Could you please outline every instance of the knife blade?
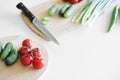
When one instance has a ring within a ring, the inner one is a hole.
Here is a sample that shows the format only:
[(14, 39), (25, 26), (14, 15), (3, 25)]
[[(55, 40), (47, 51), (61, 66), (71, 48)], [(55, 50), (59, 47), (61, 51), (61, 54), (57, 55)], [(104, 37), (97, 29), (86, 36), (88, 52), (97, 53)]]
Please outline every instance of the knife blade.
[(42, 24), (35, 16), (35, 14), (34, 16), (30, 10), (28, 10), (28, 8), (21, 2), (17, 4), (16, 7), (21, 10), (23, 11), (23, 12), (30, 20), (36, 27), (38, 29), (50, 40), (55, 42), (56, 44), (60, 44), (59, 43), (51, 33), (45, 28)]

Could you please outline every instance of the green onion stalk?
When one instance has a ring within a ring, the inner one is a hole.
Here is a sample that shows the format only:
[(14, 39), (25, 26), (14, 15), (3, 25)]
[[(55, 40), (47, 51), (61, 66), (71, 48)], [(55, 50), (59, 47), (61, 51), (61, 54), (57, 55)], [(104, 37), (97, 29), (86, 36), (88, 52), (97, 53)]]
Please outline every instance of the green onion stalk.
[(107, 6), (111, 4), (114, 0), (91, 0), (87, 1), (87, 2), (83, 7), (83, 8), (78, 11), (72, 19), (72, 22), (88, 25), (97, 17), (102, 13)]

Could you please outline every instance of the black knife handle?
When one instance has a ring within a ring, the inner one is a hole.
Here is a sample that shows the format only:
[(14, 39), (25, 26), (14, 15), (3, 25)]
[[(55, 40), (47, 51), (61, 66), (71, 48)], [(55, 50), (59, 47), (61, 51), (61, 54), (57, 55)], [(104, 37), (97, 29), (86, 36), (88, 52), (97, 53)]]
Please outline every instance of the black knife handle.
[(21, 2), (16, 5), (17, 8), (22, 10), (26, 16), (30, 19), (31, 22), (35, 17), (30, 11), (31, 10), (28, 10), (26, 6)]

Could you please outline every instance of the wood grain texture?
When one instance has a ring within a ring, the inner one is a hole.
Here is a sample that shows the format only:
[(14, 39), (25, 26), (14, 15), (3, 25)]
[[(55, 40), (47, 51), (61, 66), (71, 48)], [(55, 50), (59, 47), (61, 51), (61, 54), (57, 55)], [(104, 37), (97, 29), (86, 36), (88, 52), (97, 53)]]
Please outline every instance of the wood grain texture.
[(31, 39), (33, 43), (33, 46), (36, 47), (40, 48), (42, 51), (42, 56), (45, 62), (45, 65), (42, 69), (38, 70), (34, 69), (31, 64), (28, 68), (28, 66), (23, 66), (20, 61), (18, 58), (18, 60), (14, 65), (10, 66), (6, 66), (3, 60), (0, 60), (0, 80), (37, 80), (42, 75), (45, 70), (47, 66), (48, 61), (48, 57), (46, 49), (41, 45), (43, 44), (38, 43), (40, 42), (30, 37), (20, 36), (16, 35), (18, 36), (9, 36), (1, 38), (0, 39), (0, 40), (3, 45), (4, 46), (8, 41), (12, 42), (14, 47), (19, 49), (21, 45), (22, 40), (26, 39), (27, 38)]
[[(30, 11), (39, 19), (40, 22), (42, 18), (45, 17), (50, 17), (50, 20), (45, 26), (53, 35), (54, 36), (57, 38), (58, 37), (64, 33), (70, 31), (74, 30), (75, 29), (81, 25), (79, 24), (75, 24), (71, 23), (71, 20), (74, 15), (76, 12), (76, 11), (80, 9), (83, 4), (81, 3), (79, 3), (75, 5), (72, 5), (76, 8), (75, 9), (72, 15), (68, 18), (64, 18), (59, 16), (59, 12), (62, 7), (66, 4), (67, 4), (69, 3), (65, 3), (61, 0), (50, 0), (50, 1), (40, 4), (31, 8), (30, 7)], [(30, 29), (40, 36), (41, 37), (45, 39), (46, 40), (48, 40), (36, 27), (32, 24), (26, 16), (22, 13), (22, 15), (21, 13), (23, 19)], [(48, 11), (49, 8), (53, 5), (56, 4), (60, 7), (59, 8), (55, 15), (51, 16), (49, 16)]]

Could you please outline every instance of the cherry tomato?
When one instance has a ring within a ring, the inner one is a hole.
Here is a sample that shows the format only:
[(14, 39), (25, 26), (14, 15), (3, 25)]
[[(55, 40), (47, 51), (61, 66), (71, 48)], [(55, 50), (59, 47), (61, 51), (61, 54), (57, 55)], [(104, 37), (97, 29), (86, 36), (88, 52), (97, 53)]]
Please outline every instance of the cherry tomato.
[(78, 0), (78, 2), (84, 1), (82, 0)]
[(30, 39), (25, 39), (24, 41), (23, 39), (22, 46), (26, 46), (30, 48), (32, 47), (32, 43)]
[(31, 64), (32, 62), (32, 56), (30, 54), (26, 54), (22, 56), (21, 55), (20, 61), (21, 59), (21, 63), (25, 66), (27, 66)]
[(34, 57), (32, 62), (33, 68), (38, 69), (39, 69), (43, 68), (44, 64), (44, 60), (40, 58), (36, 57)]
[(69, 2), (69, 0), (62, 0), (65, 2)]
[(38, 48), (34, 48), (31, 50), (31, 54), (35, 57), (41, 57), (41, 50)]
[(72, 4), (74, 4), (78, 3), (79, 0), (70, 0), (69, 2)]
[(19, 51), (19, 53), (21, 56), (27, 53), (31, 53), (30, 52), (31, 49), (26, 46), (22, 46)]
[(21, 56), (27, 53), (30, 53), (31, 49), (26, 46), (22, 46), (19, 51), (19, 53)]

